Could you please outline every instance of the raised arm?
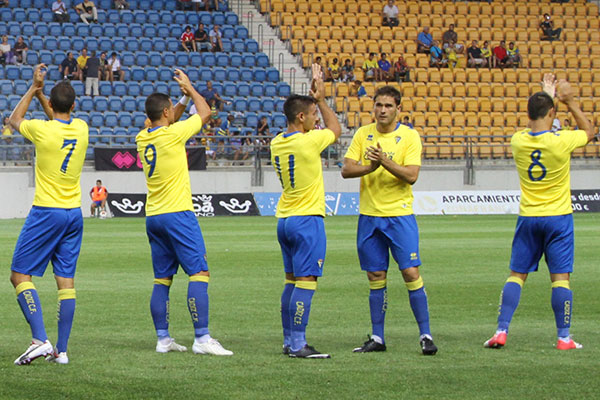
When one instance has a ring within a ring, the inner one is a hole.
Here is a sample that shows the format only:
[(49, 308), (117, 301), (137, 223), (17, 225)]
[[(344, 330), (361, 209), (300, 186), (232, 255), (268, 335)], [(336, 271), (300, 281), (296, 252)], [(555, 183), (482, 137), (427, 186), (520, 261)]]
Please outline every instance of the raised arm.
[(38, 64), (34, 70), (33, 82), (26, 93), (23, 96), (9, 117), (9, 124), (16, 130), (20, 132), (20, 127), (21, 123), (24, 119), (26, 113), (33, 98), (38, 90), (42, 91), (44, 84), (44, 78), (46, 74), (46, 66), (43, 64)]
[(201, 118), (203, 122), (208, 121), (211, 114), (210, 106), (206, 103), (205, 99), (198, 93), (191, 83), (189, 79), (185, 73), (181, 69), (176, 69), (174, 78), (180, 86), (183, 94), (191, 98), (196, 108), (198, 114)]
[(556, 96), (559, 101), (567, 106), (569, 111), (575, 120), (579, 129), (585, 131), (588, 139), (588, 143), (593, 140), (596, 134), (595, 130), (592, 124), (585, 115), (579, 106), (579, 104), (575, 98), (573, 89), (566, 80), (559, 80), (556, 85)]
[(342, 131), (339, 122), (335, 113), (327, 104), (325, 100), (325, 87), (323, 79), (323, 74), (321, 66), (314, 64), (312, 66), (313, 78), (310, 93), (310, 95), (317, 100), (317, 105), (322, 115), (325, 126), (334, 133), (336, 140), (341, 136)]

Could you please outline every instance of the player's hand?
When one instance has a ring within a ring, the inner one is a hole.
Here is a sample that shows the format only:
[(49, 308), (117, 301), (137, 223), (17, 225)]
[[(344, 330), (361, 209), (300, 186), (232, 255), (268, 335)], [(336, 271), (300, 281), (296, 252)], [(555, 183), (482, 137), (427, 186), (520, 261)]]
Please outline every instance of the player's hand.
[(317, 64), (312, 64), (312, 74), (313, 78), (311, 84), (311, 91), (308, 93), (318, 101), (323, 101), (325, 98), (325, 87), (323, 79), (323, 74), (321, 66)]
[(545, 74), (544, 74), (542, 82), (541, 81), (542, 86), (542, 90), (548, 94), (553, 98), (555, 97), (556, 88), (557, 82), (555, 75), (551, 73), (547, 73)]
[(382, 149), (381, 145), (377, 142), (377, 146), (370, 146), (367, 148), (366, 155), (367, 159), (371, 161), (372, 172), (379, 167), (386, 158), (385, 154)]
[(42, 89), (44, 86), (44, 79), (46, 75), (47, 71), (47, 68), (45, 64), (39, 64), (35, 66), (33, 76), (33, 86), (37, 89)]
[(188, 77), (182, 70), (178, 69), (176, 69), (174, 73), (174, 79), (179, 85), (183, 94), (187, 96), (189, 96), (193, 89), (193, 87)]
[(570, 84), (566, 80), (562, 79), (556, 83), (556, 95), (558, 100), (563, 103), (566, 104), (574, 100), (575, 98), (574, 91)]

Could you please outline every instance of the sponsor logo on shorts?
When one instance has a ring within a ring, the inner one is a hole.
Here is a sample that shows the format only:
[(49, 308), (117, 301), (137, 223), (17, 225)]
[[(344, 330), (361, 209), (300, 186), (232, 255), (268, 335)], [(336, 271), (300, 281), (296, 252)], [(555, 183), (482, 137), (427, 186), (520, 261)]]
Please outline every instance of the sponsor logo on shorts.
[(322, 268), (324, 261), (323, 259), (319, 259), (318, 262), (318, 267), (321, 268)]
[(413, 260), (417, 260), (418, 258), (418, 253), (414, 252), (410, 254), (410, 257), (411, 261)]

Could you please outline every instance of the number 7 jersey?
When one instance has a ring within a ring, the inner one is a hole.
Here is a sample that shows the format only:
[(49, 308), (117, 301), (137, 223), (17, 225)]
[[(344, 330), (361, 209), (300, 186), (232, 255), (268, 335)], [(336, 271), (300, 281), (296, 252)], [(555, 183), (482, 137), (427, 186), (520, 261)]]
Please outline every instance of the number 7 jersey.
[(571, 153), (577, 148), (585, 146), (588, 141), (586, 132), (581, 130), (569, 131), (569, 130), (533, 132), (529, 129), (525, 129), (514, 134), (511, 140), (511, 146), (519, 177), (521, 190), (520, 211), (520, 216), (558, 216), (572, 213), (570, 190), (570, 163)]
[(277, 207), (276, 217), (281, 218), (296, 216), (316, 215), (325, 216), (325, 199), (321, 158), (321, 152), (336, 140), (333, 132), (327, 128), (322, 130), (312, 130), (305, 133), (298, 132), (280, 133), (271, 142), (271, 160), (283, 189)]
[(73, 119), (66, 121), (56, 119), (48, 121), (32, 119), (22, 121), (19, 128), (20, 133), (34, 144), (36, 149), (35, 172), (35, 193), (33, 206), (60, 208), (79, 208), (81, 204), (81, 192), (80, 179), (83, 165), (88, 145), (88, 124), (80, 119)]

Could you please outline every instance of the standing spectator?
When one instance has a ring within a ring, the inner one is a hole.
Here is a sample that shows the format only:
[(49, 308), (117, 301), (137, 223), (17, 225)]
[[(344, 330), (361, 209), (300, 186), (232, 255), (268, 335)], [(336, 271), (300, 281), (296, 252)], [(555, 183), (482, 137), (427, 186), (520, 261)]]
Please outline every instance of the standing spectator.
[(121, 68), (121, 64), (116, 52), (113, 52), (108, 62), (108, 69), (109, 79), (112, 83), (115, 79), (115, 75), (119, 80), (124, 81), (124, 77), (125, 73)]
[(473, 40), (471, 46), (467, 50), (468, 57), (467, 66), (472, 68), (485, 67), (487, 63), (485, 58), (483, 58), (481, 49), (477, 45), (477, 40)]
[(493, 63), (492, 52), (489, 46), (489, 42), (485, 40), (481, 49), (481, 55), (486, 61), (488, 68), (492, 68), (493, 67)]
[(194, 40), (198, 51), (202, 51), (206, 50), (207, 51), (211, 49), (210, 39), (207, 32), (204, 28), (204, 24), (199, 22), (198, 28), (194, 34)]
[(509, 61), (513, 66), (514, 67), (519, 67), (520, 69), (522, 60), (519, 50), (515, 47), (515, 42), (510, 42), (507, 51)]
[(543, 35), (541, 39), (544, 40), (549, 40), (551, 41), (560, 39), (560, 35), (563, 29), (561, 28), (554, 29), (554, 24), (549, 14), (544, 14), (542, 22), (540, 23), (540, 27), (542, 31)]
[(77, 62), (72, 53), (73, 52), (68, 52), (66, 58), (64, 59), (59, 67), (59, 71), (63, 74), (63, 78), (72, 80), (73, 79), (77, 79), (81, 80), (82, 75)]
[(11, 46), (8, 42), (8, 38), (5, 34), (3, 37), (2, 35), (2, 42), (0, 45), (0, 63), (5, 64), (15, 64), (15, 57), (12, 51), (11, 50)]
[(28, 47), (24, 40), (22, 36), (19, 36), (16, 43), (13, 48), (16, 59), (17, 64), (26, 64), (26, 59), (27, 55)]
[(341, 68), (338, 61), (338, 58), (333, 58), (332, 63), (328, 66), (327, 73), (327, 80), (332, 81), (337, 81), (340, 79), (341, 73)]
[(410, 68), (407, 63), (405, 59), (400, 55), (398, 59), (394, 64), (394, 79), (398, 82), (410, 82)]
[(494, 66), (501, 68), (510, 67), (512, 64), (509, 59), (504, 40), (502, 40), (499, 45), (493, 49), (494, 59)]
[(324, 65), (324, 64), (321, 57), (319, 56), (317, 56), (314, 60), (314, 64), (316, 64), (320, 66), (322, 71), (325, 71), (326, 69), (326, 65)]
[(438, 68), (447, 66), (448, 60), (444, 56), (442, 49), (438, 46), (438, 42), (434, 40), (432, 43), (430, 50), (430, 66), (433, 67), (438, 67)]
[(109, 78), (108, 68), (107, 59), (107, 53), (103, 51), (100, 55), (99, 62), (99, 79), (102, 80), (108, 80)]
[(386, 53), (382, 53), (381, 58), (378, 62), (378, 80), (380, 81), (384, 81), (389, 82), (392, 78), (392, 68), (391, 63), (387, 60), (387, 56)]
[(60, 23), (69, 22), (69, 17), (67, 9), (65, 4), (62, 0), (58, 0), (53, 2), (52, 6), (53, 18), (54, 21)]
[(342, 66), (341, 79), (345, 82), (350, 82), (354, 80), (354, 65), (353, 67), (352, 62), (350, 59), (346, 59), (344, 65)]
[(206, 89), (200, 92), (200, 93), (208, 104), (213, 107), (217, 110), (222, 110), (223, 106), (223, 101), (218, 92), (213, 88), (212, 81), (207, 81), (206, 85), (207, 85)]
[(90, 190), (90, 197), (92, 201), (90, 210), (91, 212), (91, 216), (94, 217), (96, 209), (98, 208), (102, 211), (106, 211), (106, 201), (108, 194), (106, 187), (102, 185), (102, 181), (98, 179), (95, 186)]
[(125, 0), (114, 0), (114, 8), (118, 10), (122, 10), (129, 9), (129, 3)]
[(83, 48), (80, 55), (77, 59), (77, 63), (80, 71), (82, 72), (81, 75), (81, 79), (82, 83), (85, 80), (87, 73), (86, 69), (85, 69), (88, 58), (89, 58), (87, 52), (87, 48)]
[(87, 60), (85, 65), (84, 70), (86, 74), (85, 83), (85, 92), (86, 96), (99, 96), (99, 82), (98, 84), (100, 73), (100, 59), (96, 55), (95, 51), (92, 51), (91, 56)]
[(196, 44), (194, 38), (195, 38), (191, 26), (187, 25), (185, 29), (180, 38), (181, 44), (184, 51), (189, 52), (191, 51), (189, 47), (190, 45), (194, 52), (195, 50), (196, 52)]
[(222, 37), (222, 33), (219, 29), (219, 25), (214, 25), (213, 30), (211, 30), (209, 35), (211, 44), (212, 46), (212, 51), (214, 52), (218, 52), (223, 51)]
[(378, 63), (375, 57), (375, 53), (370, 53), (368, 59), (364, 61), (362, 68), (364, 71), (364, 77), (365, 81), (373, 81), (377, 78), (378, 74)]
[(403, 120), (402, 124), (407, 126), (412, 129), (414, 129), (414, 127), (410, 120), (411, 119), (407, 116), (406, 115), (403, 119)]
[(442, 37), (442, 44), (443, 46), (451, 42), (453, 40), (455, 44), (458, 40), (458, 37), (456, 32), (454, 30), (454, 24), (450, 24), (448, 30), (444, 32), (443, 36)]
[(417, 51), (418, 53), (422, 53), (429, 54), (433, 42), (433, 38), (431, 34), (429, 32), (429, 27), (424, 27), (422, 32), (419, 33), (417, 37)]
[(91, 18), (93, 23), (98, 23), (98, 16), (97, 9), (93, 1), (87, 0), (83, 0), (85, 1), (79, 3), (75, 5), (75, 10), (81, 19), (84, 23), (89, 25), (88, 19)]
[(398, 26), (399, 23), (398, 18), (399, 11), (397, 6), (395, 5), (393, 0), (388, 0), (388, 3), (383, 7), (382, 16), (383, 18), (382, 25), (392, 27)]

